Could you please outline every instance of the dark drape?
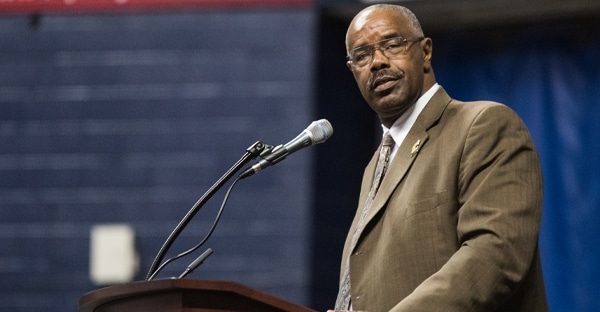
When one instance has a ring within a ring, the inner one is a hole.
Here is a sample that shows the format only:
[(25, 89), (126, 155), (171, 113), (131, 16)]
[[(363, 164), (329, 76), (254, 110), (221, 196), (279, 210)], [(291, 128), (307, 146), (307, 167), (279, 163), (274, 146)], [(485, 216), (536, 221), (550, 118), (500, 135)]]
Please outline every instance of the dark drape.
[(565, 21), (510, 29), (444, 34), (434, 39), (434, 66), (439, 83), (445, 87), (453, 97), (462, 100), (488, 99), (505, 103), (517, 111), (529, 128), (540, 153), (545, 183), (544, 210), (540, 242), (547, 293), (552, 312), (586, 311), (600, 311), (600, 297), (597, 290), (600, 284), (600, 214), (600, 93), (600, 23), (591, 21)]

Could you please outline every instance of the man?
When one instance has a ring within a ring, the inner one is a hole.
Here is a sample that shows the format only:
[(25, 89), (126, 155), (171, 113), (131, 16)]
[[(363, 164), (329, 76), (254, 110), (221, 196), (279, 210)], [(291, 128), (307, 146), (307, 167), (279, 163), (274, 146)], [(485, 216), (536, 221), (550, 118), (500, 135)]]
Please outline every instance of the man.
[(347, 32), (348, 65), (366, 102), (377, 114), (385, 132), (390, 132), (394, 142), (391, 152), (389, 164), (381, 170), (385, 172), (373, 199), (368, 198), (374, 179), (380, 147), (365, 170), (358, 208), (345, 245), (342, 260), (340, 286), (336, 310), (413, 312), (420, 311), (479, 311), (526, 312), (548, 311), (537, 244), (541, 216), (542, 196), (542, 179), (538, 156), (527, 128), (514, 112), (502, 104), (484, 101), (465, 103), (452, 99), (436, 82), (432, 66), (432, 40), (425, 37), (415, 16), (403, 6), (375, 5), (362, 10), (352, 21)]

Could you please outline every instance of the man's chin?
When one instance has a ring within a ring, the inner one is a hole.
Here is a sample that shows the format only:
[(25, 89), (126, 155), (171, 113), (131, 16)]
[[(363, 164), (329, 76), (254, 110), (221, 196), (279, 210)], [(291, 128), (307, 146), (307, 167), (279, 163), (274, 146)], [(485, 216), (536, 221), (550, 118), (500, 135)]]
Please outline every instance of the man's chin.
[(385, 98), (371, 104), (371, 108), (376, 112), (380, 119), (385, 120), (396, 119), (402, 115), (402, 114), (408, 110), (411, 105), (403, 104), (407, 101), (403, 101), (397, 98)]
[(376, 98), (371, 101), (371, 107), (377, 112), (384, 112), (397, 109), (398, 106), (402, 104), (399, 98), (393, 94), (387, 94), (385, 95), (376, 97)]

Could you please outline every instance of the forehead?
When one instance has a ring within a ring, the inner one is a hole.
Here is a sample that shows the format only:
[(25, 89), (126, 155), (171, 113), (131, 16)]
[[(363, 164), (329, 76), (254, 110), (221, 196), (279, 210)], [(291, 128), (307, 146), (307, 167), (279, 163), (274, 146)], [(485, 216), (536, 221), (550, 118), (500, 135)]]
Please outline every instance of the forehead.
[(348, 47), (350, 48), (374, 42), (393, 36), (399, 36), (408, 37), (409, 29), (408, 22), (404, 16), (396, 12), (387, 10), (371, 10), (359, 13), (352, 22), (348, 30), (347, 39)]

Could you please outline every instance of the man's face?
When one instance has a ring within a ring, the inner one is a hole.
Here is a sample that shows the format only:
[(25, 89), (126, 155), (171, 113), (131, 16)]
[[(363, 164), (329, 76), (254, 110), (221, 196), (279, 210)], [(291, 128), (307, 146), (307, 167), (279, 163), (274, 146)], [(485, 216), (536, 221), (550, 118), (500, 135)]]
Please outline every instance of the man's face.
[[(423, 92), (424, 76), (424, 60), (425, 56), (421, 47), (421, 41), (407, 42), (406, 53), (389, 58), (383, 54), (381, 49), (373, 49), (372, 61), (364, 66), (356, 67), (350, 60), (347, 64), (354, 76), (362, 95), (369, 105), (378, 115), (382, 123), (388, 127), (412, 105), (413, 105)], [(417, 39), (417, 35), (411, 33), (407, 20), (398, 13), (380, 10), (373, 10), (361, 13), (350, 26), (347, 37), (347, 47), (349, 51), (362, 46), (379, 42), (385, 39), (400, 36), (409, 40)]]

